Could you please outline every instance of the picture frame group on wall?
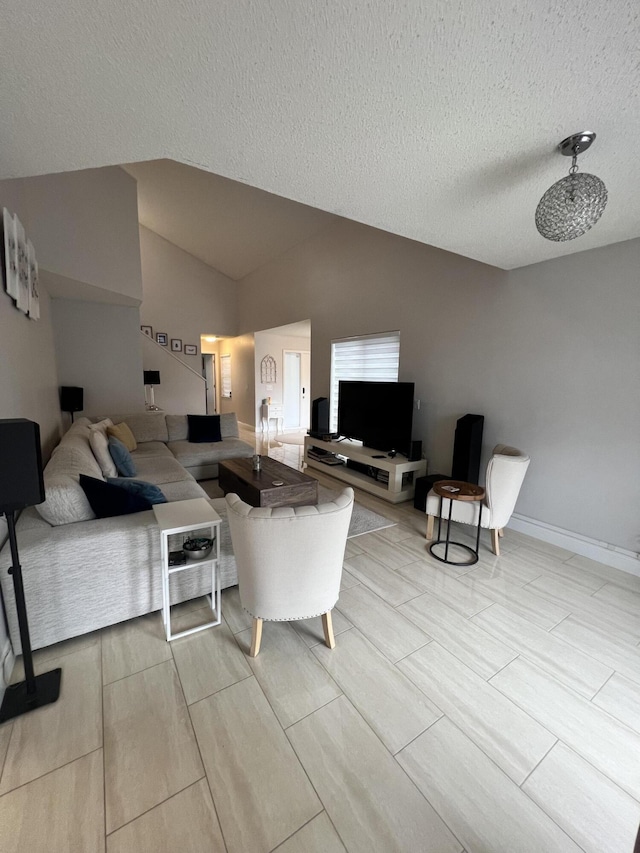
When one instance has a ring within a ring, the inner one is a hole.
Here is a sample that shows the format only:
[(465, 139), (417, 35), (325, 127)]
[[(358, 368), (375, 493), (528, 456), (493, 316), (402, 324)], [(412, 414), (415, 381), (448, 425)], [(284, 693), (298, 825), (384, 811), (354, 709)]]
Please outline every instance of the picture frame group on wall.
[(40, 319), (39, 292), (39, 270), (34, 247), (18, 217), (3, 207), (2, 216), (2, 237), (3, 259), (2, 270), (6, 292), (14, 300), (16, 308), (34, 320)]
[(141, 325), (140, 330), (147, 336), (153, 339), (153, 331), (152, 326), (148, 325)]
[(198, 353), (198, 349), (196, 345), (193, 345), (185, 344), (184, 349), (184, 353), (187, 355), (197, 355)]
[(168, 337), (167, 333), (160, 332), (156, 332), (156, 342), (162, 346), (168, 346)]
[(183, 350), (182, 339), (171, 339), (171, 352), (182, 352)]

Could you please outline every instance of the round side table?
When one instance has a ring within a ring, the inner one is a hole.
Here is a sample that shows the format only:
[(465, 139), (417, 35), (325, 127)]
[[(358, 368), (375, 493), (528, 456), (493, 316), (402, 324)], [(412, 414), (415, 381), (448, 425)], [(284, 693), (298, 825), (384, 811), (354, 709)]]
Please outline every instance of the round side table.
[[(434, 483), (433, 490), (440, 498), (437, 540), (430, 545), (429, 550), (433, 557), (441, 562), (451, 565), (473, 565), (478, 562), (479, 541), (481, 526), (482, 504), (479, 509), (475, 550), (469, 546), (462, 543), (450, 541), (450, 530), (453, 501), (483, 501), (485, 496), (484, 488), (463, 481), (451, 480), (442, 480)], [(449, 545), (454, 545), (467, 551), (472, 557), (471, 561), (465, 562), (448, 560)], [(449, 500), (449, 511), (445, 539), (441, 539), (441, 532), (443, 503), (445, 499)], [(433, 549), (444, 542), (445, 546), (444, 557), (438, 556)]]

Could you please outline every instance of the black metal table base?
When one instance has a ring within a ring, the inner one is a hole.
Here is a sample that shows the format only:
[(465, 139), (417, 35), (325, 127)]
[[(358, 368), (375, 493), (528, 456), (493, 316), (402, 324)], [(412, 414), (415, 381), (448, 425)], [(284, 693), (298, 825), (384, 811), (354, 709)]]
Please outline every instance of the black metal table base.
[[(474, 565), (478, 562), (479, 556), (479, 543), (481, 526), (482, 502), (480, 505), (479, 510), (475, 551), (471, 546), (456, 542), (450, 541), (450, 530), (452, 511), (454, 500), (449, 498), (449, 512), (447, 520), (446, 536), (443, 540), (441, 536), (443, 497), (440, 497), (437, 540), (430, 545), (429, 550), (432, 556), (439, 561), (451, 565), (460, 565), (469, 566)], [(469, 561), (463, 561), (449, 560), (448, 555), (450, 546), (455, 546), (468, 552), (473, 558)], [(444, 558), (435, 553), (433, 549), (437, 546), (445, 543), (445, 549)]]
[(7, 686), (0, 711), (0, 723), (41, 707), (56, 702), (59, 696), (61, 676), (61, 668), (57, 668), (35, 677), (31, 685), (32, 693), (28, 689), (29, 685), (27, 681)]

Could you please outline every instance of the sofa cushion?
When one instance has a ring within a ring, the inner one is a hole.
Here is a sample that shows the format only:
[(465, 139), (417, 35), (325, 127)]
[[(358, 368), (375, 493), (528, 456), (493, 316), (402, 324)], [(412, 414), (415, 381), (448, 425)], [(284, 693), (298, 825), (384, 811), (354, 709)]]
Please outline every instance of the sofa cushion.
[(107, 478), (107, 483), (117, 486), (124, 489), (132, 494), (139, 495), (147, 500), (151, 505), (163, 503), (167, 503), (167, 499), (162, 490), (156, 485), (141, 480), (133, 479), (126, 477), (116, 477), (114, 478)]
[(168, 437), (169, 441), (186, 440), (188, 437), (188, 423), (186, 415), (166, 415), (166, 422), (168, 433)]
[(162, 484), (161, 488), (163, 493), (169, 502), (198, 498), (208, 498), (207, 494), (202, 488), (194, 479), (190, 478), (191, 479), (170, 483)]
[(86, 496), (79, 484), (78, 476), (60, 474), (44, 475), (46, 500), (36, 508), (41, 517), (52, 526), (57, 526), (82, 521), (93, 520), (96, 516)]
[(150, 458), (140, 458), (137, 462), (137, 478), (158, 485), (163, 486), (163, 484), (188, 480), (193, 480), (191, 475), (175, 458), (154, 457)]
[(191, 443), (216, 443), (222, 441), (219, 415), (187, 415), (188, 425), (188, 441)]
[(117, 466), (110, 452), (109, 440), (107, 439), (106, 430), (90, 429), (89, 444), (104, 477), (111, 477), (116, 476), (117, 470)]
[(136, 468), (130, 453), (122, 442), (114, 436), (110, 436), (108, 442), (109, 448), (109, 452), (117, 469), (117, 474), (122, 477), (132, 477), (136, 476)]
[(150, 441), (138, 445), (136, 450), (131, 453), (134, 464), (137, 464), (137, 460), (144, 458), (159, 457), (165, 457), (173, 459), (173, 455), (165, 443), (157, 441)]
[(126, 415), (111, 416), (114, 424), (118, 424), (126, 422), (138, 443), (142, 443), (152, 441), (157, 441), (164, 442), (168, 441), (168, 435), (165, 416), (164, 412), (146, 412)]
[(107, 518), (116, 516), (127, 515), (151, 509), (151, 502), (139, 494), (134, 494), (124, 488), (96, 479), (80, 475), (80, 484), (97, 518)]
[(220, 442), (195, 444), (187, 441), (172, 441), (167, 445), (179, 463), (186, 468), (198, 466), (204, 463), (214, 464), (225, 459), (240, 457), (251, 457), (255, 451), (250, 445), (240, 439), (228, 438)]
[(222, 439), (233, 438), (238, 438), (239, 434), (238, 423), (236, 414), (234, 412), (230, 413), (224, 413), (220, 415), (221, 433)]
[(121, 423), (107, 427), (107, 436), (109, 437), (113, 436), (117, 438), (122, 442), (129, 452), (135, 451), (137, 447), (137, 442), (126, 421), (121, 422)]

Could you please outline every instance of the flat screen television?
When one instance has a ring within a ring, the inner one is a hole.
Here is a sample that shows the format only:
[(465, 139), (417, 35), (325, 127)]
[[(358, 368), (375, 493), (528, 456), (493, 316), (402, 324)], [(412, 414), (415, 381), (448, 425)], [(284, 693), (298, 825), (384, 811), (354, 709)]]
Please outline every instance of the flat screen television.
[(362, 441), (365, 446), (384, 451), (394, 450), (407, 455), (411, 446), (414, 393), (414, 382), (373, 382), (348, 380), (339, 382), (338, 417), (338, 431), (341, 436)]

